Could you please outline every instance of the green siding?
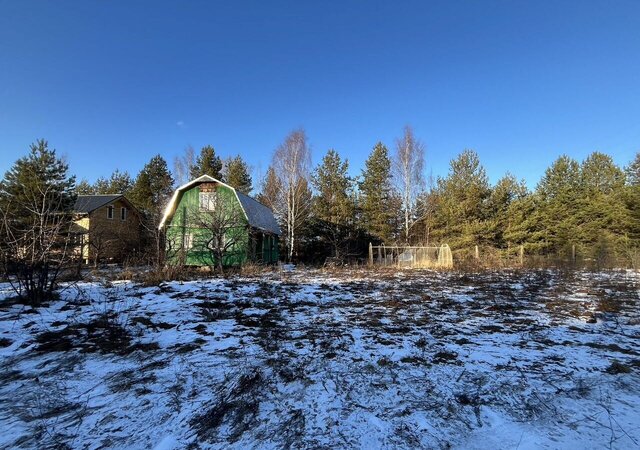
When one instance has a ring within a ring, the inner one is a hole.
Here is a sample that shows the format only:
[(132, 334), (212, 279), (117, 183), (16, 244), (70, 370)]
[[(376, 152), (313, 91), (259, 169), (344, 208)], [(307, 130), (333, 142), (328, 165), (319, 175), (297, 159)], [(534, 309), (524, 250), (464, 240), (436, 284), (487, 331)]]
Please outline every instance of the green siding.
[[(167, 249), (167, 259), (173, 263), (183, 262), (187, 265), (202, 266), (216, 266), (213, 255), (206, 247), (206, 241), (212, 237), (209, 230), (193, 227), (189, 220), (189, 214), (198, 214), (200, 188), (196, 186), (180, 194), (174, 214), (167, 223), (166, 233)], [(223, 266), (239, 266), (249, 260), (254, 259), (259, 262), (271, 263), (278, 261), (278, 237), (274, 235), (264, 235), (261, 249), (257, 249), (253, 243), (250, 229), (234, 191), (220, 184), (216, 189), (222, 195), (223, 201), (228, 207), (237, 208), (238, 216), (243, 218), (237, 227), (228, 232), (234, 234), (235, 245), (224, 255)], [(185, 237), (190, 234), (193, 236), (192, 248), (186, 250), (182, 247)]]

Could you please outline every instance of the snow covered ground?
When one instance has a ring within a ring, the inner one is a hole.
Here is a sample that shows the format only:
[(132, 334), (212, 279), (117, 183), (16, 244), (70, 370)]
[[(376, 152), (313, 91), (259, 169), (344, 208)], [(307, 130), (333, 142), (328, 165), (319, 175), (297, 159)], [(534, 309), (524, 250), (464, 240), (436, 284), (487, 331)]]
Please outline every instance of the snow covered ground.
[(637, 448), (640, 444), (640, 275), (630, 272), (599, 273), (535, 271), (468, 274), (423, 271), (387, 272), (350, 271), (329, 273), (298, 269), (250, 278), (210, 279), (145, 287), (129, 282), (81, 283), (64, 291), (60, 299), (35, 310), (18, 303), (4, 284), (0, 288), (0, 448), (283, 448), (462, 448), (466, 449), (529, 448)]

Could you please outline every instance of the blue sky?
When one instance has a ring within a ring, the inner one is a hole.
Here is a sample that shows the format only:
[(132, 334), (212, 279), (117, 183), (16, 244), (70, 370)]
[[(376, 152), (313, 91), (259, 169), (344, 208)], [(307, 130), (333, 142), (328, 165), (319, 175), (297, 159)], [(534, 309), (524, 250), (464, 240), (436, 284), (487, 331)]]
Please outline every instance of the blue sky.
[(533, 186), (548, 165), (563, 152), (579, 160), (595, 150), (609, 153), (619, 165), (628, 163), (640, 148), (640, 0), (592, 1), (341, 1), (303, 2), (21, 1), (0, 0), (0, 169), (3, 173), (38, 138), (46, 138), (51, 146), (67, 156), (72, 172), (91, 181), (118, 168), (135, 174), (157, 152), (170, 162), (188, 146), (213, 145), (222, 156), (240, 154), (259, 172), (265, 172), (274, 149), (293, 128), (305, 127), (312, 146), (314, 163), (331, 147), (350, 160), (353, 173), (358, 173), (375, 142), (381, 140), (392, 148), (404, 125), (409, 123), (426, 146), (427, 168), (437, 175), (447, 174), (449, 160), (466, 148), (476, 149), (493, 182), (508, 170)]

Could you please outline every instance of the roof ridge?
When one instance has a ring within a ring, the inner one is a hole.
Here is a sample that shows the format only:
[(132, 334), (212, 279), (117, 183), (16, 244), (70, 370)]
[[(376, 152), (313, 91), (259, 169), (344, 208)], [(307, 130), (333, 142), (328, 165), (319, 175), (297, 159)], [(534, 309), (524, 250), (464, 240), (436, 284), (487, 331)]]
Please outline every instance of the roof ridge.
[(114, 194), (80, 194), (76, 195), (79, 197), (83, 196), (84, 197), (88, 197), (107, 196), (124, 196), (124, 194), (118, 193)]

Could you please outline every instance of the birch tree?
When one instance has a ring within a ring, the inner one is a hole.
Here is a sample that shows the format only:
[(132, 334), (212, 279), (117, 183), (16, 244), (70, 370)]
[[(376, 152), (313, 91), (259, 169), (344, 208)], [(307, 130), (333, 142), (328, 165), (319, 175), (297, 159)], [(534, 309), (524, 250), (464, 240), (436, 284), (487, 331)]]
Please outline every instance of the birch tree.
[(191, 173), (196, 161), (195, 152), (192, 146), (188, 146), (184, 151), (184, 153), (180, 156), (176, 156), (174, 159), (174, 175), (176, 184), (180, 186), (190, 181), (190, 177)]
[(411, 126), (406, 126), (402, 137), (396, 140), (396, 152), (394, 156), (392, 165), (395, 181), (402, 203), (403, 225), (403, 236), (406, 242), (409, 242), (411, 228), (416, 221), (416, 206), (417, 200), (424, 187), (424, 144), (415, 137)]
[(273, 176), (278, 181), (272, 184), (276, 187), (275, 197), (269, 202), (276, 215), (280, 220), (286, 232), (285, 241), (288, 262), (293, 259), (300, 231), (309, 215), (311, 204), (311, 193), (309, 185), (311, 158), (311, 151), (307, 141), (306, 133), (302, 128), (290, 133), (274, 153), (271, 166)]

